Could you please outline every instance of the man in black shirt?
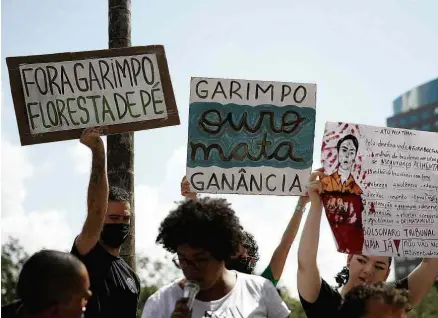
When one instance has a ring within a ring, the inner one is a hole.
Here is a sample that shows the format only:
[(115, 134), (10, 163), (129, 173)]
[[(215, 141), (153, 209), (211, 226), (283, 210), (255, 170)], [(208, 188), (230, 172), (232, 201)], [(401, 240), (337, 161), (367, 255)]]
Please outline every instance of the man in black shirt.
[(92, 168), (88, 190), (87, 206), (88, 210), (86, 220), (80, 234), (76, 237), (71, 253), (77, 256), (86, 266), (90, 275), (91, 287), (93, 294), (89, 301), (85, 318), (106, 318), (117, 317), (136, 318), (138, 300), (140, 291), (140, 283), (136, 274), (119, 255), (121, 246), (129, 233), (130, 227), (130, 206), (128, 193), (120, 188), (109, 188), (105, 165), (105, 152), (99, 129), (93, 128), (84, 131), (80, 141), (92, 150)]
[(6, 318), (30, 318), (34, 317), (45, 318), (81, 318), (87, 304), (87, 299), (91, 296), (89, 276), (83, 263), (72, 255), (67, 253), (50, 250), (43, 250), (34, 254), (25, 262), (19, 276), (16, 293), (19, 299), (12, 303), (1, 308), (1, 317)]

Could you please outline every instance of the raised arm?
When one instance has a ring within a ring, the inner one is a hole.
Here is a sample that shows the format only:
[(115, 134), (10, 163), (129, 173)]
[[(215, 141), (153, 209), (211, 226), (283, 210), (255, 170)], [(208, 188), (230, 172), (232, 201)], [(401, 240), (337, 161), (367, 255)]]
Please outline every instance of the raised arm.
[(308, 188), (308, 194), (310, 198), (311, 204), (310, 210), (307, 217), (301, 237), (298, 252), (298, 276), (297, 274), (298, 291), (303, 299), (310, 303), (314, 303), (318, 298), (321, 286), (321, 280), (317, 264), (317, 256), (321, 218), (323, 205), (320, 195), (322, 191), (322, 186), (319, 179), (323, 177), (321, 170), (314, 171), (309, 179)]
[(75, 241), (75, 245), (80, 254), (83, 255), (87, 254), (96, 244), (99, 239), (107, 209), (108, 201), (108, 193), (109, 189), (106, 168), (106, 162), (104, 145), (100, 135), (100, 130), (96, 128), (85, 129), (79, 141), (92, 150), (92, 167), (88, 189), (87, 204), (87, 217), (81, 232)]
[(298, 201), (297, 205), (293, 214), (279, 244), (275, 250), (273, 254), (269, 265), (273, 276), (275, 280), (279, 281), (283, 272), (285, 263), (289, 253), (291, 246), (294, 241), (299, 228), (302, 217), (305, 207), (309, 201), (309, 197), (303, 195)]
[(409, 290), (411, 305), (414, 306), (421, 302), (422, 300), (431, 289), (435, 281), (438, 276), (438, 258), (432, 259), (424, 259), (420, 265), (412, 272), (408, 275), (408, 282)]

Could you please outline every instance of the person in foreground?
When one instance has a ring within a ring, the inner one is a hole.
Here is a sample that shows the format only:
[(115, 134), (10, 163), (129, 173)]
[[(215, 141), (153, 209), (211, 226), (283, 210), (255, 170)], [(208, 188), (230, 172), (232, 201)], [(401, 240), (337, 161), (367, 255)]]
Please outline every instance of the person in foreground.
[[(321, 198), (322, 188), (321, 180), (324, 176), (323, 170), (319, 169), (312, 173), (308, 185), (308, 192), (311, 202), (311, 206), (302, 234), (298, 251), (298, 270), (297, 281), (300, 300), (307, 317), (336, 317), (343, 298), (353, 287), (360, 285), (386, 281), (390, 272), (391, 257), (380, 256), (348, 255), (346, 266), (336, 279), (340, 287), (344, 285), (340, 292), (328, 285), (326, 281), (320, 277), (317, 260), (320, 226), (323, 206)], [(395, 282), (395, 288), (409, 290), (410, 300), (412, 306), (418, 304), (431, 288), (438, 273), (438, 259), (424, 259), (420, 265), (405, 279)]]
[[(221, 199), (202, 198), (197, 200), (185, 200), (163, 220), (160, 226), (156, 242), (163, 245), (166, 250), (177, 255), (174, 260), (182, 270), (184, 277), (160, 289), (147, 300), (141, 318), (179, 318), (194, 317), (198, 318), (217, 317), (232, 317), (236, 318), (257, 317), (267, 317), (284, 318), (289, 316), (290, 312), (286, 305), (281, 299), (272, 283), (260, 276), (250, 275), (227, 269), (225, 265), (238, 250), (242, 237), (242, 233), (239, 219), (226, 201)], [(183, 299), (183, 288), (187, 279), (199, 282), (200, 290), (194, 301), (192, 311), (188, 310), (187, 299)]]
[(6, 318), (82, 318), (88, 299), (91, 295), (89, 278), (85, 266), (74, 256), (68, 253), (61, 252), (50, 250), (42, 250), (31, 256), (25, 263), (19, 275), (16, 292), (19, 300), (2, 307), (1, 313), (1, 317)]
[[(269, 264), (262, 273), (261, 276), (271, 281), (276, 287), (281, 277), (290, 249), (294, 241), (299, 228), (304, 211), (306, 206), (309, 202), (309, 196), (301, 196), (298, 201), (293, 214), (284, 232), (281, 240), (274, 252), (272, 256)], [(243, 273), (252, 274), (259, 259), (258, 245), (253, 235), (243, 229), (243, 240), (236, 255), (232, 257), (230, 261), (226, 265), (228, 269), (235, 270)], [(190, 185), (187, 179), (184, 177), (181, 183), (181, 193), (185, 198), (195, 200), (197, 199), (197, 194), (190, 191)]]
[(81, 232), (75, 239), (71, 252), (83, 262), (89, 271), (93, 295), (90, 299), (85, 317), (94, 318), (106, 318), (117, 317), (136, 318), (137, 308), (140, 290), (139, 278), (129, 266), (119, 255), (121, 246), (129, 234), (130, 226), (130, 206), (128, 193), (122, 189), (114, 187), (109, 188), (105, 165), (106, 165), (104, 145), (100, 135), (100, 129), (91, 128), (84, 131), (80, 141), (92, 150), (92, 167), (88, 190), (87, 209), (87, 216)]
[(396, 286), (382, 282), (377, 283), (361, 285), (352, 288), (345, 296), (341, 305), (338, 317), (343, 318), (406, 318), (409, 307), (409, 294), (407, 290), (394, 288)]

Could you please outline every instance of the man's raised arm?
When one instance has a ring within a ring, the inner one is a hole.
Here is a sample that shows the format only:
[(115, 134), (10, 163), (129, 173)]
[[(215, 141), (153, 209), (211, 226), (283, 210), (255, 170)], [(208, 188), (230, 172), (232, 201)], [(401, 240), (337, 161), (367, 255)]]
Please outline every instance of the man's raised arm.
[(109, 188), (106, 170), (106, 161), (105, 150), (101, 134), (101, 130), (97, 128), (89, 128), (84, 131), (79, 141), (92, 150), (92, 167), (88, 189), (87, 202), (87, 217), (81, 232), (74, 243), (78, 251), (81, 255), (87, 254), (96, 244), (99, 239), (107, 210)]

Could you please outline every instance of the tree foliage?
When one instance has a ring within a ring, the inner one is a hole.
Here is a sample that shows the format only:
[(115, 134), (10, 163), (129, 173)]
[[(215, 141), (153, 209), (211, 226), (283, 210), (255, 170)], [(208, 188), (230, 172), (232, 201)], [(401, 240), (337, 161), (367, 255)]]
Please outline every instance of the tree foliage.
[(428, 294), (425, 297), (420, 304), (419, 304), (408, 314), (408, 318), (438, 318), (438, 283), (436, 286), (430, 290)]
[(306, 315), (303, 308), (302, 307), (300, 301), (294, 298), (290, 297), (289, 291), (284, 287), (283, 287), (281, 288), (280, 289), (280, 294), (283, 300), (284, 301), (291, 312), (291, 314), (288, 318), (306, 318)]
[(9, 237), (6, 243), (2, 244), (1, 267), (1, 300), (2, 304), (6, 304), (11, 302), (16, 299), (16, 285), (18, 280), (18, 276), (24, 263), (29, 257), (20, 244), (18, 240), (11, 237)]

